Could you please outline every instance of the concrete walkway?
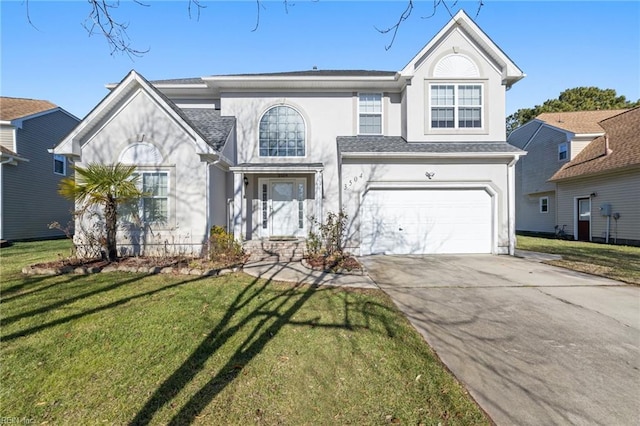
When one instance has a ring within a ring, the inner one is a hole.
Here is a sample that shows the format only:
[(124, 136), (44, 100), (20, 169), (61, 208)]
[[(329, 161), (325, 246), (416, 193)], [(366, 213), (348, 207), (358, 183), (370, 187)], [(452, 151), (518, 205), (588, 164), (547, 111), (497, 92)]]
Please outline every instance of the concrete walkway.
[(252, 276), (275, 281), (290, 282), (300, 284), (319, 285), (336, 286), (350, 288), (379, 288), (368, 275), (336, 274), (308, 269), (299, 262), (286, 262), (274, 263), (266, 261), (247, 264), (243, 267), (243, 272)]

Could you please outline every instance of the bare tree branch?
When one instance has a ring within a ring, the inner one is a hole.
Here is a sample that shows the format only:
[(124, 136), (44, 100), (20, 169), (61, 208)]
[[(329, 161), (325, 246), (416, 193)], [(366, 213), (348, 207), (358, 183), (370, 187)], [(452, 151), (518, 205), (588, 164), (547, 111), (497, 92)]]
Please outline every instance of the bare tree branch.
[(260, 7), (262, 6), (260, 2), (260, 0), (256, 0), (256, 10), (257, 8), (256, 17), (256, 22), (255, 27), (250, 31), (254, 32), (258, 29), (260, 21)]
[(195, 20), (199, 21), (200, 15), (202, 9), (206, 8), (206, 6), (202, 5), (199, 0), (189, 0), (188, 5), (188, 9), (189, 17), (191, 20), (192, 16), (191, 10), (192, 4), (196, 7), (197, 13), (197, 19)]
[[(381, 29), (374, 27), (376, 30), (382, 34), (393, 33), (392, 38), (390, 43), (385, 46), (385, 50), (389, 50), (392, 47), (397, 35), (399, 29), (403, 22), (409, 18), (414, 8), (413, 0), (408, 0), (406, 7), (395, 24), (389, 28)], [(433, 0), (433, 9), (429, 15), (420, 17), (423, 19), (428, 19), (434, 16), (440, 6), (444, 7), (452, 19), (454, 15), (451, 9), (458, 5), (458, 0), (456, 0), (448, 4), (446, 0)], [(479, 15), (481, 7), (484, 6), (483, 0), (478, 0), (478, 8), (475, 17)]]
[[(120, 6), (119, 0), (88, 0), (91, 7), (91, 11), (83, 24), (90, 36), (100, 32), (105, 37), (111, 49), (111, 55), (117, 52), (126, 54), (131, 57), (132, 56), (140, 57), (149, 51), (149, 49), (141, 50), (132, 47), (127, 31), (129, 24), (125, 22), (120, 22), (115, 20), (112, 11)], [(146, 5), (137, 0), (133, 1), (139, 5), (147, 7), (150, 5)]]
[(385, 46), (385, 50), (389, 50), (392, 46), (395, 40), (398, 31), (401, 24), (409, 18), (414, 7), (413, 0), (408, 0), (407, 7), (400, 16), (396, 24), (386, 29), (382, 30), (376, 27), (374, 27), (379, 33), (385, 34), (391, 32), (393, 33), (392, 39), (389, 45)]

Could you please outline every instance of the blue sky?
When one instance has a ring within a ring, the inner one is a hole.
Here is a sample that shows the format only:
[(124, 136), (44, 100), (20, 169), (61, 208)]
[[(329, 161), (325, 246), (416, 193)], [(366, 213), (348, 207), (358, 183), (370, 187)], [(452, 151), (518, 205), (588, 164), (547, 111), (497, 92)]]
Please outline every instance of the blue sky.
[[(423, 19), (433, 8), (433, 0), (414, 0), (415, 8), (410, 18), (402, 24), (391, 50), (384, 50), (392, 38), (375, 31), (394, 24), (406, 6), (405, 0), (379, 1), (289, 0), (287, 12), (282, 1), (262, 1), (259, 28), (254, 32), (257, 14), (255, 1), (201, 1), (205, 6), (198, 20), (189, 18), (186, 1), (147, 1), (149, 8), (124, 0), (113, 16), (129, 23), (129, 33), (134, 47), (151, 50), (139, 59), (120, 54), (112, 55), (102, 36), (88, 36), (82, 24), (90, 12), (86, 1), (28, 1), (32, 27), (27, 20), (26, 2), (1, 0), (0, 5), (1, 66), (0, 95), (7, 96), (46, 99), (82, 118), (107, 94), (104, 84), (119, 81), (133, 68), (150, 80), (225, 74), (306, 70), (316, 66), (321, 69), (349, 69), (400, 70), (437, 32), (451, 17), (441, 6), (434, 17)], [(555, 98), (565, 89), (581, 86), (594, 86), (613, 89), (630, 100), (640, 100), (640, 1), (587, 1), (486, 1), (475, 21), (528, 76), (507, 92), (507, 114)], [(457, 2), (451, 13), (463, 8), (474, 19), (479, 2)]]

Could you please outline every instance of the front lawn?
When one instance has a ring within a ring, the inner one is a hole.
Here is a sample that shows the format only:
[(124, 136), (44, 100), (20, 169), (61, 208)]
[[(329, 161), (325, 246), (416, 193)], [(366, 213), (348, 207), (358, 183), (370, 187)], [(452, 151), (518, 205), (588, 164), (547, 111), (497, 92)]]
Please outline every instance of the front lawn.
[(215, 277), (105, 273), (86, 276), (66, 275), (51, 277), (24, 276), (19, 272), (23, 266), (68, 255), (70, 246), (67, 240), (19, 244), (0, 250), (1, 297), (0, 400), (3, 418), (21, 419), (36, 424), (294, 424), (488, 424), (489, 420), (442, 365), (424, 341), (382, 292), (292, 285), (258, 280), (241, 273)]
[(562, 255), (563, 259), (546, 262), (551, 264), (606, 277), (633, 284), (640, 285), (640, 247), (612, 245), (601, 244), (524, 236), (518, 235), (517, 240), (517, 249)]

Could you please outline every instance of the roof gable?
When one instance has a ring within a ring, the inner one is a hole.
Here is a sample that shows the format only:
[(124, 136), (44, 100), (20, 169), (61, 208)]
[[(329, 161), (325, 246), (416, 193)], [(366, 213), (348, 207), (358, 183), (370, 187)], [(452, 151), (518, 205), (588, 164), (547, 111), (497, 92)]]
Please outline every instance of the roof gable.
[[(229, 124), (229, 120), (224, 120), (217, 114), (189, 114), (182, 110), (172, 101), (149, 82), (141, 75), (132, 70), (84, 119), (81, 123), (54, 148), (53, 153), (80, 155), (80, 142), (98, 127), (103, 121), (109, 117), (122, 101), (134, 95), (137, 91), (142, 90), (158, 103), (193, 139), (199, 152), (205, 154), (215, 154), (223, 146), (232, 127)], [(228, 130), (226, 136), (221, 134), (224, 130)], [(221, 122), (217, 124), (216, 119)]]
[(601, 121), (600, 125), (604, 130), (605, 134), (596, 138), (586, 147), (570, 162), (564, 165), (550, 180), (555, 181), (565, 179), (614, 171), (631, 167), (640, 167), (640, 106)]
[(423, 48), (403, 69), (400, 74), (408, 77), (413, 75), (415, 71), (453, 31), (458, 31), (496, 64), (502, 75), (503, 84), (510, 86), (526, 76), (515, 64), (478, 26), (463, 10), (460, 10)]

